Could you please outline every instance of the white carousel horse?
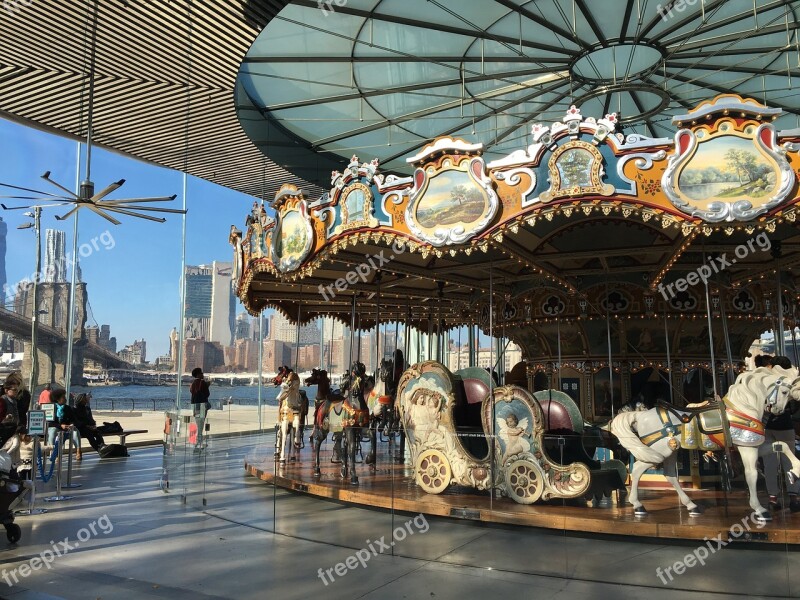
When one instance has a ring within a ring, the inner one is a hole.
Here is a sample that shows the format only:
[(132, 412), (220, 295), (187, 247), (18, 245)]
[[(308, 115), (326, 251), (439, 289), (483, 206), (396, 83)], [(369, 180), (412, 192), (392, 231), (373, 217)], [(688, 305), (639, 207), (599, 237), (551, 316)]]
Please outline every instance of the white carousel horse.
[[(287, 449), (289, 442), (289, 428), (292, 427), (294, 453), (290, 452), (292, 461), (296, 458), (295, 454), (300, 449), (302, 441), (302, 430), (301, 423), (308, 410), (308, 399), (300, 389), (300, 380), (298, 375), (292, 372), (281, 385), (281, 391), (276, 399), (279, 404), (279, 459), (282, 463), (286, 461)], [(276, 456), (278, 451), (276, 446)]]
[[(749, 503), (758, 521), (770, 521), (771, 517), (758, 500), (756, 492), (757, 471), (756, 466), (757, 458), (779, 447), (793, 465), (788, 478), (800, 478), (800, 461), (785, 443), (777, 442), (771, 447), (764, 446), (764, 426), (762, 420), (765, 410), (775, 414), (782, 414), (790, 396), (800, 400), (800, 380), (797, 369), (786, 370), (776, 367), (772, 369), (762, 368), (740, 374), (723, 401), (728, 424), (728, 433), (722, 431), (723, 419), (717, 419), (720, 429), (718, 434), (708, 436), (723, 449), (728, 438), (738, 449), (744, 465), (746, 481), (749, 489)], [(683, 491), (677, 479), (677, 451), (679, 447), (680, 429), (692, 418), (693, 414), (660, 405), (650, 410), (619, 413), (611, 422), (610, 429), (624, 447), (632, 453), (635, 459), (631, 474), (632, 481), (629, 502), (634, 506), (636, 515), (648, 514), (638, 497), (638, 486), (640, 478), (645, 471), (662, 463), (665, 477), (676, 491), (681, 501), (689, 510), (690, 517), (703, 512)], [(718, 418), (721, 413), (714, 409)]]

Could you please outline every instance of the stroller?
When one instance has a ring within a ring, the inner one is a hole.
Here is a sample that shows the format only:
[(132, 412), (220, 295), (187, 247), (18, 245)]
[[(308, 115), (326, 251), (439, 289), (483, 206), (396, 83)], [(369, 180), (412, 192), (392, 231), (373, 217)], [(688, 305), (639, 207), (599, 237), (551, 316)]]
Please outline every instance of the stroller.
[(7, 452), (0, 450), (0, 522), (5, 527), (7, 538), (10, 543), (17, 543), (21, 538), (21, 528), (15, 523), (13, 510), (27, 497), (31, 490), (31, 482), (19, 479), (16, 472), (13, 468), (11, 458)]

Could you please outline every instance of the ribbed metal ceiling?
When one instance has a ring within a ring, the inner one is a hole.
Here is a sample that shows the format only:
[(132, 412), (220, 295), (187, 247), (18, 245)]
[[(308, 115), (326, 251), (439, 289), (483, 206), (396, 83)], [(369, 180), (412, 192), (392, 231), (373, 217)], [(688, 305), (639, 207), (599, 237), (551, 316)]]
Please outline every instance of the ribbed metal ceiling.
[[(169, 1), (99, 0), (93, 140), (96, 144), (171, 168), (259, 197), (265, 190), (268, 198), (285, 182), (295, 183), (312, 197), (321, 192), (267, 159), (247, 137), (238, 122), (233, 96), (239, 64), (259, 32), (289, 1), (277, 0), (173, 0)], [(5, 118), (80, 139), (86, 136), (90, 29), (93, 0), (36, 0), (32, 2), (7, 3), (0, 11), (1, 42), (0, 65), (0, 114)]]

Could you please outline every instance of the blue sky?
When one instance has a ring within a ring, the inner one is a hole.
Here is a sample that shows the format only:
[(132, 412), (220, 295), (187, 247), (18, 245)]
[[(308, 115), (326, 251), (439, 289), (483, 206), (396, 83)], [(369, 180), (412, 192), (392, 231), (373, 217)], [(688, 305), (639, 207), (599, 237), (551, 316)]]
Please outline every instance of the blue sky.
[[(179, 322), (179, 288), (181, 264), (181, 215), (165, 215), (168, 222), (161, 224), (130, 217), (120, 217), (121, 225), (115, 226), (88, 210), (80, 210), (78, 245), (86, 243), (108, 231), (113, 237), (113, 248), (108, 249), (98, 240), (98, 250), (81, 259), (82, 276), (87, 283), (91, 311), (87, 324), (109, 324), (119, 349), (143, 337), (147, 342), (147, 359), (151, 361), (159, 355), (168, 353), (168, 334)], [(0, 119), (0, 182), (53, 193), (60, 192), (39, 176), (51, 170), (51, 178), (70, 189), (75, 189), (77, 142)], [(214, 261), (232, 261), (233, 252), (227, 240), (231, 224), (243, 228), (253, 197), (189, 176), (187, 198), (187, 264), (194, 265)], [(157, 205), (181, 209), (183, 184), (181, 172), (158, 167), (94, 147), (92, 154), (91, 177), (98, 191), (113, 181), (125, 178), (126, 184), (106, 199), (179, 195), (174, 202)], [(32, 230), (17, 230), (16, 226), (30, 220), (19, 211), (0, 211), (0, 215), (8, 226), (6, 265), (8, 283), (12, 285), (35, 271), (35, 237)], [(71, 254), (73, 221), (56, 222), (54, 215), (67, 213), (67, 207), (44, 209), (42, 213), (42, 242), (47, 227), (67, 231), (67, 252)], [(22, 205), (21, 201), (3, 200), (6, 205)], [(3, 195), (15, 194), (14, 190), (0, 188)], [(84, 158), (81, 165), (81, 178), (85, 171)], [(239, 304), (237, 313), (244, 309)]]

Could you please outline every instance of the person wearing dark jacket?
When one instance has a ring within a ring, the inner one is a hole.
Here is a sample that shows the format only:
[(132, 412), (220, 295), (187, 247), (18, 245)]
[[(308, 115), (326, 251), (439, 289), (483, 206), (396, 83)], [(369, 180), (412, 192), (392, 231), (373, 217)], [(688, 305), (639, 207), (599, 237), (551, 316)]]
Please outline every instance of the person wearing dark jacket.
[(207, 411), (210, 406), (209, 398), (210, 394), (209, 384), (204, 378), (202, 368), (198, 367), (192, 370), (193, 381), (190, 387), (191, 402), (197, 430), (195, 448), (195, 452), (199, 452), (204, 448), (203, 439), (203, 433)]
[[(90, 405), (91, 395), (83, 393), (78, 396), (75, 408), (73, 412), (74, 421), (81, 437), (88, 440), (93, 449), (98, 451), (105, 445), (103, 437), (97, 430), (96, 422), (93, 417)], [(81, 455), (79, 451), (78, 458)]]

